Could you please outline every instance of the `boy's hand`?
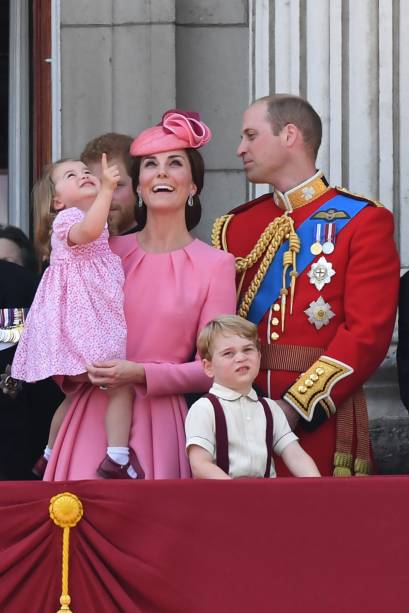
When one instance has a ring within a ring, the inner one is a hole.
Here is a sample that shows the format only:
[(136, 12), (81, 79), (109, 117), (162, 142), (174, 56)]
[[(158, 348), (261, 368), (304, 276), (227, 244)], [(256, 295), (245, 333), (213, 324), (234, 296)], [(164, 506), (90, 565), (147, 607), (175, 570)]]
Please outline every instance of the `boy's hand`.
[(108, 166), (107, 157), (106, 153), (102, 153), (101, 164), (102, 173), (101, 182), (101, 187), (114, 191), (120, 179), (120, 173), (117, 165)]

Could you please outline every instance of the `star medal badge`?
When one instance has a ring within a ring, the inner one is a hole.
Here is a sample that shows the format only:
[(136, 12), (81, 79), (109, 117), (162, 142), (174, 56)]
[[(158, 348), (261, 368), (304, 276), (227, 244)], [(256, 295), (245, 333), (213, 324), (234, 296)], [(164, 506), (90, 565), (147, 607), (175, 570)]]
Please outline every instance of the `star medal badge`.
[(335, 223), (329, 223), (325, 225), (325, 240), (323, 246), (323, 253), (330, 254), (334, 251), (335, 247), (335, 241), (336, 227)]
[(322, 252), (323, 248), (321, 243), (322, 225), (323, 224), (318, 223), (315, 225), (314, 232), (314, 241), (310, 248), (310, 252), (314, 255), (320, 255)]
[(307, 309), (304, 311), (307, 316), (310, 323), (315, 326), (318, 331), (324, 326), (328, 325), (329, 321), (336, 315), (332, 310), (330, 304), (324, 301), (321, 295), (316, 301), (312, 301)]
[(310, 278), (310, 283), (314, 285), (320, 291), (324, 286), (326, 284), (330, 283), (331, 279), (335, 274), (335, 270), (333, 268), (332, 263), (328, 262), (325, 257), (321, 256), (318, 261), (312, 264), (310, 269), (308, 273), (308, 277)]

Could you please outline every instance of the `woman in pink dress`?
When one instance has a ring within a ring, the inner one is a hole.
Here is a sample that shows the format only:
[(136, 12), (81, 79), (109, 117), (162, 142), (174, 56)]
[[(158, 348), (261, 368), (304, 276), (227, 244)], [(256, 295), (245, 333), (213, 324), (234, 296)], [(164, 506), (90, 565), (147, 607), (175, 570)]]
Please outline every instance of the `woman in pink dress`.
[(199, 360), (193, 360), (197, 334), (206, 323), (216, 315), (235, 312), (235, 271), (234, 258), (192, 237), (189, 231), (200, 221), (200, 202), (198, 197), (203, 185), (204, 164), (197, 149), (210, 140), (211, 132), (197, 114), (174, 110), (166, 112), (160, 124), (141, 133), (132, 144), (131, 153), (135, 158), (133, 185), (138, 197), (139, 233), (111, 239), (111, 248), (121, 257), (125, 274), (124, 307), (128, 330), (127, 343), (127, 359), (116, 359), (95, 363), (88, 368), (89, 382), (79, 385), (66, 379), (63, 385), (70, 390), (76, 385), (70, 409), (62, 425), (45, 474), (45, 480), (91, 479), (95, 477), (98, 460), (106, 445), (103, 417), (108, 391), (124, 385), (132, 385), (135, 391), (130, 439), (130, 447), (136, 450), (146, 478), (153, 479), (189, 478), (190, 471), (185, 450), (184, 421), (187, 409), (183, 393), (204, 392), (210, 387)]
[[(126, 325), (123, 307), (123, 290), (124, 276), (120, 258), (110, 250), (108, 242), (107, 219), (114, 191), (120, 177), (117, 166), (108, 166), (105, 153), (102, 155), (102, 183), (80, 160), (63, 160), (47, 167), (34, 189), (34, 212), (36, 219), (37, 244), (44, 253), (51, 243), (50, 265), (44, 273), (28, 315), (12, 364), (12, 377), (32, 383), (56, 375), (79, 375), (86, 372), (88, 364), (107, 359), (126, 357)], [(133, 389), (129, 384), (110, 389), (105, 419), (108, 446), (105, 454), (100, 456), (99, 475), (108, 478), (131, 478), (144, 477), (134, 452), (129, 449), (128, 444), (132, 415)], [(67, 397), (54, 414), (44, 455), (36, 464), (33, 470), (41, 478), (51, 453), (57, 433), (70, 404)]]

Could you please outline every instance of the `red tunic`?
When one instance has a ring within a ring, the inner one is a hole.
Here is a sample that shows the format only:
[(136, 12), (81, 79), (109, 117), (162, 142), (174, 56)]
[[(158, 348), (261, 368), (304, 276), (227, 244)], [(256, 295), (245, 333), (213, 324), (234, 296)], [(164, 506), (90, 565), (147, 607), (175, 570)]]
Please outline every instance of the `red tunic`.
[[(399, 260), (393, 237), (393, 217), (388, 210), (370, 203), (353, 218), (336, 237), (335, 249), (331, 255), (323, 256), (332, 264), (335, 275), (319, 292), (308, 276), (311, 264), (297, 277), (293, 312), (290, 316), (288, 300), (285, 321), (285, 329), (282, 333), (280, 312), (273, 303), (258, 325), (261, 344), (290, 345), (321, 349), (323, 354), (349, 367), (353, 371), (336, 381), (327, 397), (334, 410), (342, 405), (371, 375), (383, 360), (388, 349), (395, 322), (399, 280)], [(270, 193), (232, 211), (234, 215), (226, 229), (224, 247), (237, 256), (246, 256), (269, 223), (285, 213), (275, 203)], [(322, 421), (314, 431), (304, 431), (301, 424), (297, 432), (305, 449), (315, 459), (322, 474), (332, 474), (335, 445), (335, 419), (316, 420), (314, 415), (311, 423)], [(261, 371), (256, 382), (264, 393), (274, 399), (283, 397), (288, 389), (297, 391), (303, 382), (299, 372), (276, 369)], [(331, 188), (322, 195), (290, 213), (296, 229), (322, 205), (340, 193)], [(335, 315), (318, 330), (309, 320), (305, 311), (321, 295)], [(259, 265), (258, 261), (245, 275), (240, 294), (242, 298)], [(313, 414), (315, 409), (312, 405), (305, 410)], [(315, 257), (313, 263), (320, 258), (322, 254)]]

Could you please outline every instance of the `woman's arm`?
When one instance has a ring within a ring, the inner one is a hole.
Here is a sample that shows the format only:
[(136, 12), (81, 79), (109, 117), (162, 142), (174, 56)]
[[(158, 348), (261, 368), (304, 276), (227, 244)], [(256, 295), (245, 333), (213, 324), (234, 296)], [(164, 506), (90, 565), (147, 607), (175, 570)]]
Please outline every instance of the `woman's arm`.
[(188, 449), (188, 455), (192, 473), (194, 478), (213, 479), (232, 479), (223, 470), (213, 463), (211, 454), (203, 448), (197, 445), (190, 445)]
[[(105, 385), (110, 388), (128, 384), (140, 385), (138, 392), (141, 396), (148, 395), (162, 395), (181, 394), (191, 392), (204, 392), (208, 390), (210, 385), (210, 379), (205, 375), (200, 359), (183, 363), (136, 363), (126, 360), (111, 360), (101, 363), (89, 365), (87, 368), (90, 380), (95, 385)], [(210, 319), (221, 314), (235, 312), (235, 264), (233, 256), (223, 253), (216, 263), (211, 272), (208, 292), (202, 307), (196, 332), (198, 333)], [(192, 346), (192, 355), (195, 350)]]
[(101, 188), (95, 200), (81, 221), (70, 228), (68, 235), (68, 240), (69, 244), (87, 244), (97, 239), (103, 231), (106, 223), (112, 199), (113, 193), (120, 178), (120, 174), (117, 165), (108, 166), (106, 154), (103, 152), (101, 161), (102, 169), (102, 177)]
[[(144, 364), (146, 376), (146, 393), (150, 395), (165, 395), (177, 393), (204, 392), (208, 390), (211, 382), (204, 372), (200, 361), (196, 355), (196, 360), (180, 364), (158, 363), (150, 363)], [(212, 319), (222, 314), (232, 314), (236, 312), (235, 265), (235, 261), (233, 255), (220, 252), (210, 272), (209, 286), (205, 300), (202, 306), (195, 335)], [(196, 351), (196, 347), (192, 347), (192, 354)]]

